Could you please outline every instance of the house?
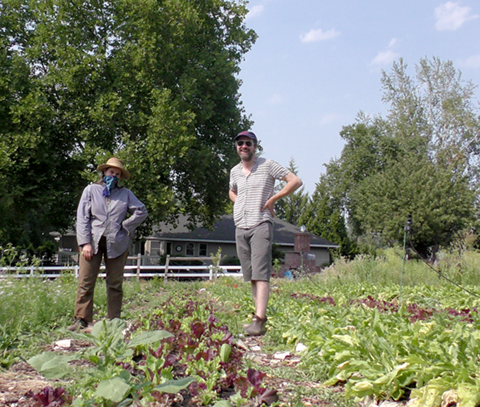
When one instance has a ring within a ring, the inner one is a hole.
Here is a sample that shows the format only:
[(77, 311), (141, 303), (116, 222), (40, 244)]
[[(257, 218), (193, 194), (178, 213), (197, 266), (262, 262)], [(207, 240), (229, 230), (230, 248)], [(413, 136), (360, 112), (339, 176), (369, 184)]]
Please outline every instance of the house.
[[(58, 265), (73, 265), (78, 264), (79, 260), (78, 243), (77, 245), (76, 233), (74, 229), (69, 229), (62, 233), (56, 232), (50, 232), (50, 234), (58, 244), (58, 251), (56, 255), (55, 263)], [(144, 254), (144, 245), (141, 240), (130, 241), (130, 245), (128, 251), (131, 255)], [(126, 264), (134, 264), (134, 262), (129, 260)]]
[[(207, 257), (218, 252), (220, 247), (222, 251), (222, 256), (234, 262), (237, 258), (235, 239), (235, 227), (232, 215), (224, 215), (215, 223), (212, 230), (201, 227), (191, 230), (187, 226), (186, 216), (180, 216), (177, 227), (164, 222), (154, 227), (152, 234), (144, 239), (133, 241), (129, 249), (129, 253), (134, 256), (140, 253), (142, 257), (142, 265), (158, 265), (162, 256), (169, 254), (173, 257)], [(299, 228), (278, 218), (274, 218), (274, 242), (275, 248), (285, 253), (290, 253), (286, 258), (298, 256), (292, 253), (297, 251), (298, 239), (302, 232)], [(78, 249), (74, 230), (69, 230), (62, 235), (56, 232), (52, 233), (60, 248), (57, 257), (57, 264), (78, 264)], [(308, 236), (308, 252), (315, 255), (314, 265), (320, 267), (330, 263), (330, 249), (340, 248), (339, 246), (319, 236), (307, 233), (302, 233)]]
[[(235, 227), (232, 215), (225, 215), (220, 217), (211, 230), (201, 227), (191, 230), (186, 227), (186, 217), (180, 217), (177, 227), (164, 223), (159, 224), (154, 230), (152, 234), (146, 238), (144, 250), (146, 255), (153, 259), (168, 254), (172, 256), (186, 256), (196, 257), (209, 256), (216, 253), (220, 247), (222, 255), (232, 259), (237, 257), (235, 241)], [(300, 228), (278, 218), (274, 218), (274, 244), (279, 251), (286, 252), (291, 252), (295, 250), (295, 235), (301, 233)], [(318, 236), (309, 234), (309, 251), (315, 255), (315, 265), (320, 267), (331, 262), (329, 249), (336, 249), (340, 246)]]

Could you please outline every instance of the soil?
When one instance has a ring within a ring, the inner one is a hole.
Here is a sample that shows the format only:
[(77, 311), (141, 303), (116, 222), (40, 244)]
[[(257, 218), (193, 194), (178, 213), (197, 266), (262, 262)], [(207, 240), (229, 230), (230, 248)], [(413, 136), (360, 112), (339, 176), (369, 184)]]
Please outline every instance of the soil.
[(28, 396), (29, 392), (37, 393), (48, 386), (52, 386), (52, 382), (48, 381), (40, 375), (28, 364), (24, 362), (20, 362), (11, 366), (8, 371), (0, 374), (0, 406), (22, 407), (31, 406), (33, 404), (30, 396)]

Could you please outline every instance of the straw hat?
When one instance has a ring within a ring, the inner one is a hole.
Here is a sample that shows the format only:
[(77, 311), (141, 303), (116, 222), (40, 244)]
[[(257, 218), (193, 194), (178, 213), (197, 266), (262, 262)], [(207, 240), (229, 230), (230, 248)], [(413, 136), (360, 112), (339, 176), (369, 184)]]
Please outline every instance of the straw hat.
[(130, 173), (126, 170), (122, 161), (115, 157), (111, 157), (106, 163), (99, 166), (98, 165), (97, 171), (103, 171), (111, 167), (119, 168), (122, 172), (121, 178), (125, 179), (129, 179), (130, 177)]

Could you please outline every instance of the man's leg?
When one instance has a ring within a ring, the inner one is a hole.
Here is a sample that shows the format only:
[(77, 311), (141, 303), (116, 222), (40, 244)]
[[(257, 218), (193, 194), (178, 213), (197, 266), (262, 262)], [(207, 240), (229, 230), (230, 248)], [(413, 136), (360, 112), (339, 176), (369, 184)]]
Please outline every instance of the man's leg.
[(251, 231), (237, 228), (235, 234), (237, 254), (240, 261), (244, 281), (248, 282), (252, 280), (252, 273), (251, 254), (250, 237)]
[(124, 269), (128, 253), (127, 251), (116, 258), (110, 259), (105, 258), (106, 272), (107, 303), (107, 318), (109, 319), (120, 318), (123, 296), (123, 291), (122, 287), (124, 275)]
[(273, 226), (268, 222), (256, 226), (253, 230), (250, 245), (251, 249), (252, 279), (251, 281), (256, 313), (251, 324), (245, 328), (245, 332), (249, 335), (255, 336), (265, 334), (266, 330), (265, 325), (267, 321), (266, 313), (270, 291), (270, 286), (269, 282), (271, 274), (271, 267), (272, 257), (271, 252), (273, 233)]
[(261, 319), (265, 319), (267, 306), (268, 304), (270, 290), (269, 281), (252, 280), (252, 291), (254, 299), (256, 311), (256, 316), (260, 317)]

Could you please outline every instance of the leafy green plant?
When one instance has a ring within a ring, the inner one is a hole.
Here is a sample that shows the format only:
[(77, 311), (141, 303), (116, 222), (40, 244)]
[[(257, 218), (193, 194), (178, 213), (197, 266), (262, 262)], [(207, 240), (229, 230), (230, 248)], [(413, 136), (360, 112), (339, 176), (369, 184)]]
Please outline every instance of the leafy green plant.
[(120, 357), (132, 357), (133, 351), (127, 352), (128, 347), (124, 340), (124, 334), (123, 332), (126, 328), (126, 322), (119, 319), (115, 319), (110, 321), (104, 320), (97, 322), (93, 327), (91, 333), (79, 333), (73, 332), (71, 335), (75, 338), (93, 343), (93, 347), (88, 349), (87, 358), (89, 361), (101, 368), (107, 367), (113, 365)]

